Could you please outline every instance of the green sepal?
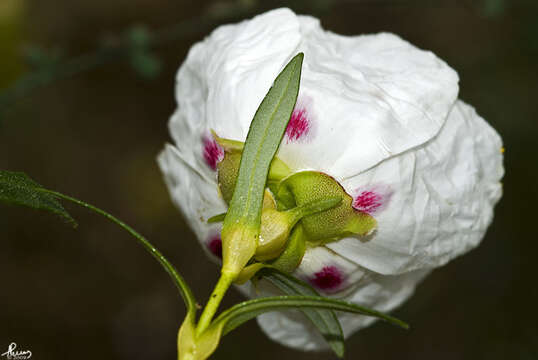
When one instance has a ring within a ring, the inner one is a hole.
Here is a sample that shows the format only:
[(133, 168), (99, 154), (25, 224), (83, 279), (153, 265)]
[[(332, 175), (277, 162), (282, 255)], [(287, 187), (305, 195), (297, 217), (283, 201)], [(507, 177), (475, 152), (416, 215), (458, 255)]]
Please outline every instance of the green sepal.
[(255, 255), (256, 260), (262, 262), (277, 258), (283, 250), (290, 233), (291, 229), (294, 225), (288, 213), (284, 212), (280, 212), (274, 209), (268, 208), (262, 210), (261, 221), (260, 235)]
[(299, 266), (306, 251), (306, 238), (303, 227), (301, 224), (296, 225), (291, 234), (286, 245), (286, 247), (281, 255), (275, 260), (271, 264), (271, 266), (277, 269), (286, 273), (291, 273)]
[(198, 336), (196, 335), (195, 312), (189, 312), (179, 330), (177, 343), (178, 347), (178, 360), (206, 360), (215, 351), (220, 341), (222, 334), (223, 326), (217, 326), (209, 327), (208, 329)]
[[(255, 259), (260, 262), (249, 265), (242, 270), (235, 282), (241, 284), (249, 280), (254, 274), (265, 266), (275, 267), (283, 271), (290, 272), (294, 271), (300, 264), (306, 250), (306, 240), (302, 225), (296, 225), (299, 220), (304, 217), (314, 213), (327, 211), (329, 209), (336, 206), (341, 202), (341, 198), (328, 198), (320, 200), (282, 212), (275, 210), (274, 205), (265, 207), (262, 213), (262, 221), (260, 237), (256, 252)], [(276, 260), (269, 264), (263, 264), (263, 262), (276, 258)], [(266, 190), (266, 194), (270, 192)]]
[(297, 206), (293, 193), (285, 186), (281, 186), (281, 182), (272, 182), (267, 184), (275, 195), (276, 195), (277, 209), (280, 211), (286, 210)]
[(216, 142), (222, 147), (224, 151), (229, 153), (236, 152), (242, 152), (242, 151), (244, 147), (244, 143), (240, 141), (222, 138), (213, 130), (211, 130), (211, 133)]
[(257, 273), (263, 268), (267, 266), (266, 264), (260, 263), (253, 263), (253, 264), (246, 266), (235, 280), (234, 283), (238, 285), (241, 285), (245, 283), (249, 280)]
[(288, 198), (292, 193), (297, 206), (300, 206), (313, 201), (323, 199), (329, 197), (341, 196), (342, 200), (340, 205), (325, 212), (305, 217), (301, 220), (308, 240), (313, 244), (325, 243), (337, 240), (343, 237), (355, 234), (363, 236), (369, 234), (376, 228), (377, 224), (376, 220), (368, 214), (360, 211), (355, 210), (352, 206), (352, 197), (348, 195), (339, 183), (331, 177), (320, 172), (312, 171), (303, 171), (291, 175), (283, 180), (280, 185), (276, 195), (277, 199)]
[(310, 202), (285, 211), (279, 211), (273, 208), (266, 208), (262, 210), (260, 235), (256, 252), (255, 259), (261, 262), (277, 258), (284, 250), (290, 234), (293, 228), (299, 220), (312, 214), (323, 213), (339, 205), (342, 201), (342, 197), (327, 197)]
[[(271, 164), (268, 176), (268, 181), (275, 180), (279, 181), (291, 173), (289, 167), (281, 160), (275, 156)], [(215, 140), (223, 149), (227, 153), (242, 153), (244, 147), (244, 143), (240, 141), (222, 138), (217, 135), (215, 131), (212, 130), (211, 132)], [(236, 175), (239, 167), (237, 166), (236, 171)]]
[[(262, 209), (271, 208), (275, 209), (276, 207), (276, 202), (274, 197), (269, 189), (265, 189), (264, 195)], [(216, 223), (221, 222), (225, 219), (226, 213), (222, 213), (213, 216), (207, 219), (207, 223)]]
[[(217, 164), (217, 179), (220, 193), (227, 204), (231, 201), (236, 184), (240, 162), (242, 154), (241, 150), (237, 150), (237, 146), (224, 148), (225, 151), (223, 159)], [(267, 181), (278, 184), (279, 181), (291, 174), (291, 171), (287, 165), (275, 155), (271, 163), (267, 179)], [(235, 143), (243, 144), (243, 143), (231, 140), (225, 140)], [(223, 142), (225, 139), (221, 139)]]
[(224, 219), (226, 215), (226, 213), (222, 213), (213, 216), (207, 219), (207, 223), (215, 223), (222, 222)]
[(225, 152), (223, 159), (218, 163), (217, 168), (217, 177), (219, 190), (222, 197), (227, 204), (229, 204), (232, 198), (235, 187), (236, 186), (238, 170), (240, 165), (241, 156), (241, 152)]
[(275, 156), (272, 161), (271, 164), (268, 175), (267, 180), (268, 181), (277, 181), (277, 182), (283, 179), (291, 174), (291, 171), (287, 164), (277, 157)]
[(195, 329), (196, 328), (195, 321), (195, 312), (188, 312), (179, 330), (178, 335), (177, 341), (178, 353), (178, 360), (192, 360), (196, 359), (196, 352)]

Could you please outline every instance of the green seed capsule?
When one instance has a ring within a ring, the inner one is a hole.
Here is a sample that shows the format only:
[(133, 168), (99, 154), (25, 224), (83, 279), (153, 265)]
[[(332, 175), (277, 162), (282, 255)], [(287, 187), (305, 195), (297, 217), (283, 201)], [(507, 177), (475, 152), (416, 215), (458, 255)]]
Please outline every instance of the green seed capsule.
[(352, 197), (348, 195), (339, 183), (331, 177), (323, 173), (312, 171), (304, 171), (292, 175), (288, 177), (281, 182), (277, 192), (277, 199), (284, 198), (289, 199), (291, 193), (298, 207), (310, 202), (337, 196), (343, 198), (340, 205), (322, 213), (314, 214), (303, 218), (301, 222), (304, 227), (306, 236), (311, 243), (325, 243), (337, 240), (343, 237), (354, 234), (361, 235), (366, 235), (372, 232), (375, 228), (377, 224), (376, 220), (368, 214), (355, 210), (352, 206)]

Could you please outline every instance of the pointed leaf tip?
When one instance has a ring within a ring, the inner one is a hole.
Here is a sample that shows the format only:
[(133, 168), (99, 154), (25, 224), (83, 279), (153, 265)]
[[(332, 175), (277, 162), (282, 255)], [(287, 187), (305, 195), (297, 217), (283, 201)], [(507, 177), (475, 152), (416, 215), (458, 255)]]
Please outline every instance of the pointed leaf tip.
[(253, 255), (255, 251), (260, 230), (264, 191), (270, 167), (282, 139), (296, 102), (299, 90), (303, 54), (298, 54), (288, 63), (276, 78), (273, 84), (259, 106), (251, 123), (240, 159), (240, 164), (233, 194), (229, 203), (229, 208), (224, 220), (222, 232), (223, 256), (223, 267), (222, 271), (238, 275)]
[(324, 309), (351, 313), (359, 315), (374, 317), (405, 329), (409, 326), (404, 322), (398, 319), (374, 310), (351, 303), (334, 299), (315, 296), (277, 296), (271, 297), (260, 298), (243, 302), (236, 305), (221, 313), (219, 317), (214, 321), (214, 326), (223, 326), (223, 335), (228, 333), (245, 322), (267, 312), (277, 311), (291, 309), (299, 309), (303, 310), (309, 308), (320, 309)]
[(48, 211), (57, 215), (63, 218), (75, 228), (78, 224), (68, 213), (63, 207), (54, 195), (50, 193), (39, 184), (26, 175), (25, 173), (0, 170), (0, 202), (15, 205), (20, 205), (35, 209)]

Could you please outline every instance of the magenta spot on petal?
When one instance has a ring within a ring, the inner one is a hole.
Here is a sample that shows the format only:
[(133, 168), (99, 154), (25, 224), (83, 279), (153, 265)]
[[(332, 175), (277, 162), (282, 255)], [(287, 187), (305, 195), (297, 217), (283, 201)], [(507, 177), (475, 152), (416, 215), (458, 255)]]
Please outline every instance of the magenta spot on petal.
[(376, 192), (368, 190), (369, 191), (364, 191), (360, 192), (358, 196), (354, 199), (353, 203), (353, 207), (358, 210), (371, 214), (380, 208), (383, 204), (383, 200), (384, 196)]
[(287, 126), (286, 131), (287, 142), (296, 141), (304, 137), (308, 134), (311, 129), (311, 124), (308, 118), (307, 110), (303, 107), (296, 107), (293, 112), (291, 116), (290, 120)]
[(212, 137), (208, 136), (203, 136), (203, 156), (206, 163), (212, 170), (217, 170), (217, 165), (224, 157), (224, 151), (216, 141)]
[(387, 186), (383, 184), (378, 184), (360, 189), (355, 192), (356, 196), (354, 198), (353, 202), (353, 206), (355, 209), (372, 215), (382, 210), (386, 207), (389, 202), (392, 195), (392, 190)]
[(221, 239), (219, 235), (215, 235), (208, 241), (207, 246), (210, 252), (216, 256), (222, 259), (222, 243)]
[(313, 278), (310, 279), (310, 283), (320, 289), (328, 291), (332, 290), (336, 290), (340, 287), (344, 280), (343, 274), (337, 267), (333, 266), (324, 266), (321, 271), (315, 273)]

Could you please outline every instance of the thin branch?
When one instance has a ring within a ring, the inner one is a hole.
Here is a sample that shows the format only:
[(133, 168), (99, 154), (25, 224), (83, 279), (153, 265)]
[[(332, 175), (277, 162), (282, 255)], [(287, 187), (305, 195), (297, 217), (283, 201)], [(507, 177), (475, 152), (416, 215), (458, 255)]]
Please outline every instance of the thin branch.
[(116, 224), (125, 230), (137, 240), (145, 249), (150, 254), (154, 257), (167, 272), (178, 289), (187, 307), (188, 311), (193, 311), (196, 307), (196, 302), (193, 293), (183, 278), (177, 270), (151, 242), (131, 227), (112, 215), (103, 210), (83, 201), (55, 191), (44, 189), (38, 189), (41, 191), (71, 202), (88, 209), (102, 216)]

